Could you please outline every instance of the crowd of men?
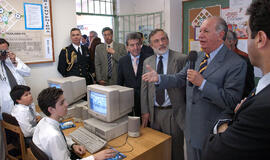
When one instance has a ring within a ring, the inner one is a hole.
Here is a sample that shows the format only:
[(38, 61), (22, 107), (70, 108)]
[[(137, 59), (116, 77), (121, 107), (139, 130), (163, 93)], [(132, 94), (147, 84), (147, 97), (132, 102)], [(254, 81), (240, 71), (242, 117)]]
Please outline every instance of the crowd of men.
[[(133, 111), (128, 115), (141, 117), (141, 127), (149, 127), (172, 136), (171, 153), (172, 160), (184, 160), (184, 139), (186, 143), (187, 160), (199, 160), (266, 159), (270, 158), (268, 152), (270, 148), (270, 122), (268, 117), (270, 113), (270, 102), (267, 98), (270, 94), (270, 21), (265, 20), (270, 18), (270, 2), (266, 0), (254, 0), (247, 11), (248, 19), (248, 54), (241, 51), (237, 48), (237, 36), (234, 32), (229, 30), (225, 20), (217, 16), (210, 17), (203, 21), (200, 27), (199, 39), (202, 51), (198, 53), (188, 55), (174, 51), (169, 48), (169, 37), (163, 29), (154, 29), (149, 36), (149, 46), (143, 44), (143, 35), (138, 32), (129, 33), (126, 37), (126, 45), (113, 41), (113, 30), (108, 27), (103, 28), (102, 33), (105, 43), (101, 43), (96, 32), (92, 31), (87, 35), (83, 36), (78, 28), (72, 28), (70, 32), (71, 44), (60, 51), (57, 70), (63, 77), (74, 76), (84, 77), (88, 85), (96, 83), (102, 85), (120, 85), (134, 88), (134, 104)], [(26, 84), (21, 76), (29, 76), (31, 70), (12, 52), (3, 52), (8, 50), (9, 44), (6, 40), (0, 38), (1, 65), (0, 100), (1, 112), (10, 113), (13, 105), (9, 92), (14, 86)], [(44, 89), (39, 96), (40, 105), (47, 116), (57, 121), (66, 113), (56, 108), (64, 108), (68, 106), (63, 101), (63, 93), (59, 90)], [(263, 76), (255, 87), (253, 66), (259, 67), (263, 71)], [(33, 141), (51, 157), (61, 157), (61, 155), (53, 156), (56, 152), (44, 149), (42, 140), (35, 137)], [(101, 159), (112, 157), (112, 150), (104, 150), (92, 158)], [(55, 98), (50, 96), (55, 93), (57, 98), (54, 102), (55, 107), (50, 108), (44, 98)], [(50, 128), (51, 119), (47, 118), (40, 121)], [(85, 149), (75, 145), (73, 149), (79, 153), (83, 153)], [(66, 158), (70, 156), (66, 150), (61, 150)], [(41, 134), (42, 126), (36, 134)], [(63, 140), (62, 135), (57, 135)]]

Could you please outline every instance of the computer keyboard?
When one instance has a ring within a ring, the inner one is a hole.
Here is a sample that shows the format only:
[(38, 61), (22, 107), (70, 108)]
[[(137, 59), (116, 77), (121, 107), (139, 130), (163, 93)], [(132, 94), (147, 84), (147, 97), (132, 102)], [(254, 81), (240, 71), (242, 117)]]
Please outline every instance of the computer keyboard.
[(86, 129), (82, 127), (80, 127), (74, 131), (73, 132), (69, 134), (72, 139), (79, 144), (85, 146), (85, 147), (89, 152), (93, 154), (101, 149), (105, 146), (107, 142), (94, 134), (90, 132)]

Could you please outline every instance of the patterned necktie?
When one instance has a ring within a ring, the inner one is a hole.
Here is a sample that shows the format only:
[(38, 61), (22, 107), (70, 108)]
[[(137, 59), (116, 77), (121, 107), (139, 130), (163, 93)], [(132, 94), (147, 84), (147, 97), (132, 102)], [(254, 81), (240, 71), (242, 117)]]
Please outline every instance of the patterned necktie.
[(207, 61), (209, 57), (209, 54), (206, 53), (204, 58), (200, 64), (199, 74), (200, 73), (201, 75), (207, 67)]
[(78, 48), (78, 54), (81, 55), (82, 55), (80, 49), (80, 45)]
[(60, 125), (59, 124), (59, 128), (62, 135), (65, 141), (67, 146), (68, 146), (67, 143), (66, 137), (65, 136), (62, 130)]
[[(156, 90), (156, 100), (159, 105), (162, 106), (163, 102), (164, 104), (165, 98), (165, 90), (163, 89), (158, 89), (160, 90)], [(163, 64), (162, 60), (163, 56), (159, 56), (159, 60), (157, 68), (157, 73), (159, 74), (163, 74)]]
[(136, 76), (137, 73), (137, 63), (138, 57), (133, 57), (133, 69)]
[(32, 107), (30, 105), (29, 107), (30, 113), (32, 117), (33, 119), (34, 117), (34, 121), (29, 122), (34, 126), (37, 124), (36, 120), (36, 116), (34, 111)]
[(15, 78), (10, 70), (5, 63), (5, 61), (2, 61), (2, 63), (6, 71), (6, 73), (10, 86), (11, 89), (15, 86), (17, 85), (16, 79)]
[[(108, 69), (108, 78), (110, 79), (112, 75), (112, 61), (111, 54), (109, 53), (107, 53)], [(107, 47), (110, 48), (110, 46)]]

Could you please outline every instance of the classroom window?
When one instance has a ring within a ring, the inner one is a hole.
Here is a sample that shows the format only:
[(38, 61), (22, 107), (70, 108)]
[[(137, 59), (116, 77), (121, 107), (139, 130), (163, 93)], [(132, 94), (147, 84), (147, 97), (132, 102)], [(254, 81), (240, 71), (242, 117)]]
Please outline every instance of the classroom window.
[(113, 29), (114, 23), (114, 12), (115, 0), (76, 0), (76, 5), (77, 23), (77, 27), (81, 30), (82, 34), (86, 34), (88, 37), (91, 30), (96, 31), (103, 42), (104, 42), (102, 34), (102, 29), (105, 27), (109, 27)]

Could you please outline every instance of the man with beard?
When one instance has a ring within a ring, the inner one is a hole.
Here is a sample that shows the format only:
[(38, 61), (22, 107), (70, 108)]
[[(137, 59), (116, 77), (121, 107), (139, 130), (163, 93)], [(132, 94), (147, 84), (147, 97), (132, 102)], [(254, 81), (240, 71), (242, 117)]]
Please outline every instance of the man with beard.
[[(184, 137), (183, 133), (185, 116), (185, 85), (181, 88), (163, 89), (157, 90), (154, 83), (149, 83), (145, 81), (142, 81), (141, 88), (141, 102), (142, 124), (143, 127), (146, 127), (149, 121), (152, 128), (172, 136), (172, 160), (184, 160), (184, 152), (183, 148), (184, 142)], [(144, 61), (143, 74), (147, 72), (146, 65), (150, 66), (160, 74), (174, 74), (180, 71), (185, 65), (186, 59), (186, 55), (176, 52), (172, 50), (168, 49), (169, 41), (168, 37), (166, 32), (161, 29), (155, 29), (149, 34), (150, 45), (153, 49), (155, 54), (148, 58)]]

